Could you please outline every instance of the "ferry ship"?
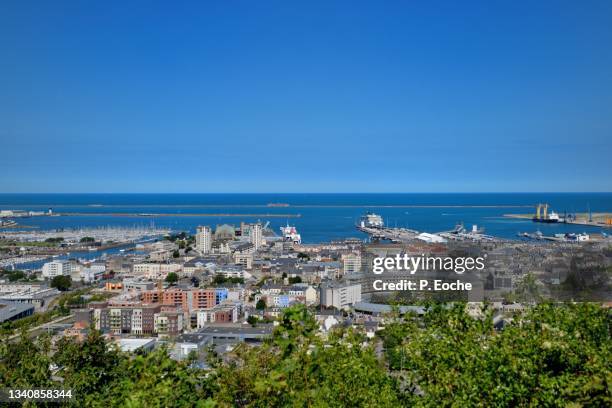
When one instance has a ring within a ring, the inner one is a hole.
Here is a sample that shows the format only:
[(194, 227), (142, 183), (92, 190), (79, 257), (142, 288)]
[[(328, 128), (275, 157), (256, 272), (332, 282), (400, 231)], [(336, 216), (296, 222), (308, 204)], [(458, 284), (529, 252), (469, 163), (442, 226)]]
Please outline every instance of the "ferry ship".
[(360, 218), (360, 227), (363, 228), (383, 228), (384, 226), (383, 218), (380, 215), (369, 212), (368, 212)]
[(301, 235), (296, 231), (298, 230), (294, 227), (296, 226), (291, 226), (287, 223), (288, 224), (284, 227), (280, 227), (280, 228), (284, 242), (285, 241), (291, 242), (295, 244), (300, 244), (301, 242)]

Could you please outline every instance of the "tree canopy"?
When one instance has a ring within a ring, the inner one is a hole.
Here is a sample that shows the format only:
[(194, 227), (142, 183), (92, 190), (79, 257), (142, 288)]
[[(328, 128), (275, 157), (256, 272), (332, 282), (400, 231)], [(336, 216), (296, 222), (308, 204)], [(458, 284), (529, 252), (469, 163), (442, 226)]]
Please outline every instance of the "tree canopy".
[(53, 277), (50, 284), (51, 287), (56, 288), (61, 291), (65, 291), (69, 289), (72, 285), (72, 281), (70, 277), (70, 276), (63, 275), (59, 275), (54, 277)]
[(285, 309), (271, 337), (259, 346), (239, 345), (222, 360), (211, 353), (208, 369), (194, 368), (193, 359), (173, 361), (164, 346), (148, 353), (125, 354), (108, 344), (98, 331), (93, 330), (82, 343), (65, 337), (53, 346), (47, 334), (31, 341), (25, 334), (17, 343), (0, 342), (0, 387), (39, 388), (72, 388), (77, 406), (89, 407), (139, 406), (262, 407), (308, 406), (313, 407), (397, 407), (480, 406), (484, 407), (571, 406), (608, 406), (612, 403), (610, 361), (612, 347), (609, 311), (594, 304), (559, 305), (543, 304), (518, 317), (501, 331), (494, 329), (492, 314), (485, 309), (483, 319), (474, 319), (467, 314), (462, 303), (450, 307), (430, 306), (424, 316), (394, 314), (388, 318), (378, 340), (368, 341), (362, 331), (348, 327), (335, 328), (327, 336), (321, 336), (313, 316), (302, 304)]
[(177, 281), (178, 283), (178, 276), (175, 272), (171, 272), (166, 276), (165, 281), (170, 284), (175, 284)]

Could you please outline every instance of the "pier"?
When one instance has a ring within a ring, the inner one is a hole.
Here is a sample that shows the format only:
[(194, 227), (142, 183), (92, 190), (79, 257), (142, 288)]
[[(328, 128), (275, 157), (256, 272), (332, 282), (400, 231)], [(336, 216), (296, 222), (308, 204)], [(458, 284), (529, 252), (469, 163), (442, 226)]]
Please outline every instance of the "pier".
[[(593, 213), (589, 215), (588, 213), (578, 213), (571, 219), (562, 218), (558, 223), (563, 224), (568, 224), (588, 226), (606, 228), (612, 228), (612, 213)], [(533, 220), (533, 214), (504, 214), (503, 216), (507, 218), (524, 219)]]
[(358, 226), (357, 227), (358, 230), (367, 234), (373, 239), (384, 240), (388, 240), (394, 242), (406, 242), (410, 241), (414, 239), (418, 236), (419, 232), (417, 231), (405, 228), (374, 227)]

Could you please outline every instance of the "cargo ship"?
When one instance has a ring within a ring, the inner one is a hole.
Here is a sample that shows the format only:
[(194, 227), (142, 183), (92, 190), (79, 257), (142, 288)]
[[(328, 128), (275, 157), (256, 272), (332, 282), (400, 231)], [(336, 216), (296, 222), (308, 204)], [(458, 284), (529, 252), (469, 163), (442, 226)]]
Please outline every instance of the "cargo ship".
[(550, 213), (548, 212), (549, 206), (548, 204), (538, 204), (536, 207), (536, 212), (533, 218), (533, 222), (550, 223), (557, 223), (561, 221), (559, 215), (555, 212), (551, 210)]

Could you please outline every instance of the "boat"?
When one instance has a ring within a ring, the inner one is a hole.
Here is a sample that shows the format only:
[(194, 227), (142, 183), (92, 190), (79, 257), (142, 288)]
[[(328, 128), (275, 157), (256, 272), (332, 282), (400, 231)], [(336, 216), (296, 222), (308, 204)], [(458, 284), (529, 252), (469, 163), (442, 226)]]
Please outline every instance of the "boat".
[(294, 227), (296, 226), (291, 226), (287, 223), (288, 224), (284, 227), (281, 226), (280, 228), (282, 235), (284, 241), (291, 242), (295, 244), (300, 244), (301, 242), (301, 235), (296, 231), (298, 230)]
[(382, 218), (380, 215), (370, 212), (368, 212), (360, 218), (360, 227), (365, 228), (382, 228), (384, 227), (384, 223)]
[(548, 210), (549, 206), (548, 204), (538, 204), (536, 207), (536, 213), (532, 219), (534, 222), (549, 223), (557, 223), (561, 220), (558, 214), (551, 210), (549, 214)]
[(545, 219), (544, 217), (536, 218), (534, 216), (534, 222), (551, 223), (556, 223), (560, 222), (560, 218), (557, 212), (552, 211), (548, 214), (547, 215)]

